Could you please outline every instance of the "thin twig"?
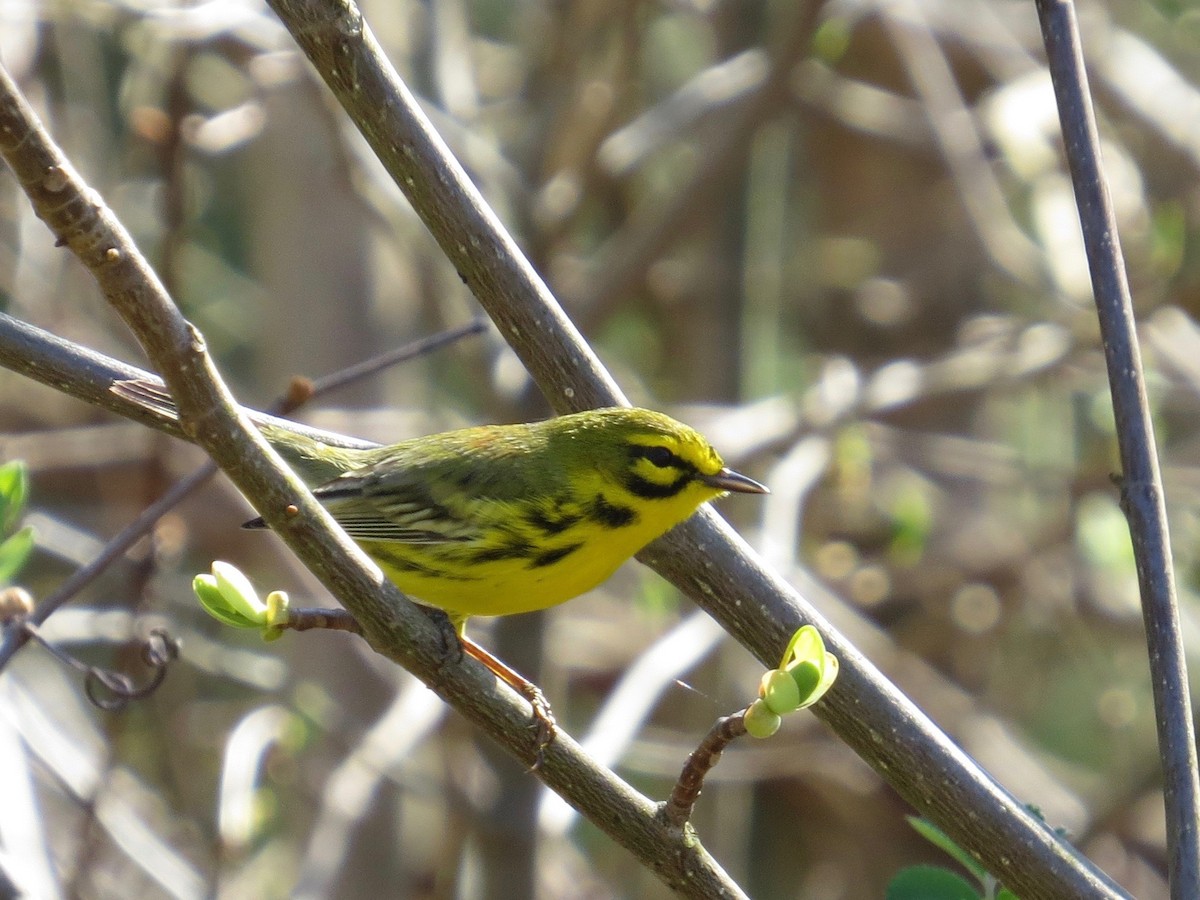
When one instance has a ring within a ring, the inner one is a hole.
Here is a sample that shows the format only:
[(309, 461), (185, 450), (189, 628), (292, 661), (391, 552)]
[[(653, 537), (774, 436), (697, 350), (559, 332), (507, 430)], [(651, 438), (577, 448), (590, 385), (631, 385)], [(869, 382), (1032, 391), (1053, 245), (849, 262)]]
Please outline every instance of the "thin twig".
[(163, 628), (152, 629), (145, 639), (140, 642), (140, 657), (151, 671), (151, 678), (141, 686), (136, 685), (131, 677), (125, 673), (88, 664), (43, 637), (36, 626), (24, 617), (10, 624), (24, 632), (29, 640), (35, 641), (63, 664), (85, 675), (85, 691), (89, 699), (95, 706), (108, 711), (119, 711), (132, 702), (150, 696), (165, 680), (168, 667), (179, 655), (179, 643)]
[[(164, 417), (112, 390), (113, 385), (119, 382), (143, 382), (166, 389), (165, 385), (158, 375), (111, 358), (0, 312), (0, 365), (76, 398), (184, 440), (190, 440), (177, 416)], [(369, 448), (377, 444), (309, 426), (243, 407), (242, 412), (254, 423), (287, 428), (336, 447)]]
[(290, 630), (301, 631), (316, 629), (325, 629), (342, 631), (362, 635), (362, 629), (353, 615), (344, 609), (332, 608), (289, 608), (287, 621), (282, 627)]
[[(421, 339), (416, 340), (325, 376), (311, 379), (311, 393), (313, 397), (320, 396), (375, 375), (388, 368), (431, 353), (467, 337), (483, 333), (487, 328), (486, 320), (477, 318), (461, 326), (445, 330)], [(288, 412), (292, 410), (280, 408), (280, 412)]]
[(1193, 898), (1200, 881), (1200, 784), (1185, 655), (1176, 596), (1166, 509), (1131, 300), (1115, 218), (1102, 171), (1099, 142), (1073, 4), (1068, 0), (1038, 0), (1037, 4), (1083, 232), (1108, 369), (1123, 473), (1120, 481), (1121, 503), (1130, 527), (1141, 593), (1161, 754), (1164, 769), (1169, 877), (1173, 899)]
[(693, 809), (701, 793), (705, 777), (719, 761), (723, 752), (732, 741), (746, 734), (745, 718), (746, 708), (736, 713), (719, 718), (699, 745), (687, 758), (671, 794), (662, 808), (662, 815), (673, 827), (682, 828), (689, 821)]

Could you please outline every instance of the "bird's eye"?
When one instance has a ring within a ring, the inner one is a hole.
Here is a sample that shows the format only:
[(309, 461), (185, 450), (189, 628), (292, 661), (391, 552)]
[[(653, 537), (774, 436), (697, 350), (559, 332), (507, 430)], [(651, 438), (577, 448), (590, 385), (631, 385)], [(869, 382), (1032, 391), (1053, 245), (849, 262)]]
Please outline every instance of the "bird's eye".
[(666, 468), (673, 465), (675, 458), (673, 453), (665, 447), (659, 446), (655, 446), (647, 449), (645, 453), (645, 458), (654, 465), (661, 468)]

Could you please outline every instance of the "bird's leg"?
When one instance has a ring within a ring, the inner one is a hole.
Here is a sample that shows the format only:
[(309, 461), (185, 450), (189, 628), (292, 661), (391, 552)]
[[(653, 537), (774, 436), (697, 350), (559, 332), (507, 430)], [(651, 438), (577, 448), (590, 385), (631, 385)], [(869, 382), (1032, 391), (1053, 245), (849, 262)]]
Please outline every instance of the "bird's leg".
[(539, 769), (544, 760), (544, 750), (553, 741), (557, 726), (550, 706), (541, 689), (464, 634), (463, 629), (466, 620), (457, 621), (441, 608), (419, 606), (438, 628), (443, 650), (443, 665), (453, 665), (461, 661), (464, 653), (476, 659), (499, 679), (523, 696), (531, 705), (537, 732), (533, 770)]
[(459, 634), (463, 651), (481, 663), (498, 678), (523, 696), (531, 705), (537, 732), (533, 770), (539, 769), (543, 762), (545, 749), (554, 739), (557, 727), (551, 708), (543, 693), (538, 687), (464, 634)]

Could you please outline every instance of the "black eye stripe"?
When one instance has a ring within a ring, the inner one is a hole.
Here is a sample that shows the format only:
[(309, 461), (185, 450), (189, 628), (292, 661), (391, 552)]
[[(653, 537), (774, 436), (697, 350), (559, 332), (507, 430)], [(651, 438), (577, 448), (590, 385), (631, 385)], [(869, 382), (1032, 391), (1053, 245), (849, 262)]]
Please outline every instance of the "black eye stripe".
[(657, 467), (662, 468), (674, 468), (686, 471), (693, 470), (693, 466), (666, 447), (660, 446), (653, 446), (633, 445), (630, 449), (631, 455), (635, 458), (644, 458)]

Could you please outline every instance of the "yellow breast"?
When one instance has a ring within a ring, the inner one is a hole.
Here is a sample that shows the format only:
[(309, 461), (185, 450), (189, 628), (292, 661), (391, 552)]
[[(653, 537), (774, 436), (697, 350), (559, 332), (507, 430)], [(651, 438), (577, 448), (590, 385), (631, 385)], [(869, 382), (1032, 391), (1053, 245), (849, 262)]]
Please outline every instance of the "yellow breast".
[(597, 492), (589, 502), (565, 506), (560, 503), (539, 527), (527, 518), (506, 517), (504, 529), (488, 530), (490, 540), (429, 545), (359, 540), (361, 546), (401, 590), (421, 603), (443, 609), (456, 618), (505, 615), (544, 609), (565, 602), (605, 582), (625, 560), (694, 512), (699, 504), (716, 492), (700, 489), (664, 502), (638, 505)]

